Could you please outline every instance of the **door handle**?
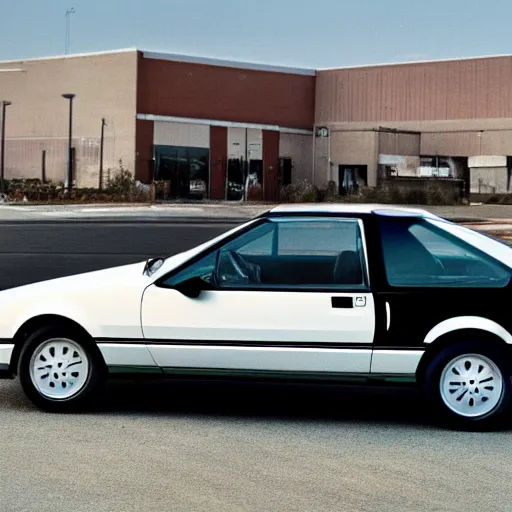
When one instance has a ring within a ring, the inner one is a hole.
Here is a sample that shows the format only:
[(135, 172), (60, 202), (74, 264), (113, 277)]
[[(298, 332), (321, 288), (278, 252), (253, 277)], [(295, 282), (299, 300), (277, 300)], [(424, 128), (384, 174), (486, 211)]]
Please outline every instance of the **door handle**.
[(331, 297), (331, 302), (332, 308), (337, 308), (342, 309), (353, 308), (354, 306), (352, 297)]
[(388, 302), (385, 303), (386, 313), (386, 329), (389, 331), (391, 320), (391, 315), (390, 306)]

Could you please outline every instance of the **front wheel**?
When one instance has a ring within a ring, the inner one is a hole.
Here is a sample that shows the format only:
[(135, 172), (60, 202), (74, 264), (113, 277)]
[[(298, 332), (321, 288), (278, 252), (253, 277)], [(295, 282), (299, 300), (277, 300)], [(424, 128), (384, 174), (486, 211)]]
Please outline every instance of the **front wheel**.
[(480, 430), (503, 428), (508, 422), (508, 414), (512, 397), (510, 354), (504, 349), (489, 342), (468, 341), (452, 344), (440, 351), (432, 360), (426, 369), (423, 387), (434, 413), (453, 426), (467, 429)]
[(102, 358), (96, 346), (81, 333), (69, 331), (58, 327), (51, 327), (42, 329), (30, 336), (24, 346), (20, 355), (18, 367), (18, 373), (23, 390), (29, 399), (38, 407), (45, 410), (55, 412), (67, 412), (82, 408), (96, 396), (104, 383), (106, 374)]

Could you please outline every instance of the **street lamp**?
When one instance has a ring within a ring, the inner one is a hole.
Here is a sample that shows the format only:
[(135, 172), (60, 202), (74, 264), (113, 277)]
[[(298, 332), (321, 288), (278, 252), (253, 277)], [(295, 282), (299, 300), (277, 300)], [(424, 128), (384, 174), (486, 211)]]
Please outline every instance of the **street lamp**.
[(104, 144), (104, 134), (106, 123), (105, 118), (102, 118), (101, 123), (101, 128), (100, 149), (100, 156), (99, 177), (99, 190), (102, 191), (103, 187), (103, 166)]
[(5, 128), (6, 110), (7, 106), (11, 105), (11, 101), (0, 101), (1, 109), (1, 122), (0, 145), (0, 192), (4, 192), (4, 177), (5, 155)]
[(62, 97), (69, 100), (69, 120), (68, 143), (68, 151), (67, 174), (67, 188), (70, 193), (72, 186), (72, 128), (73, 106), (73, 101), (75, 94), (71, 93), (67, 93), (62, 95)]

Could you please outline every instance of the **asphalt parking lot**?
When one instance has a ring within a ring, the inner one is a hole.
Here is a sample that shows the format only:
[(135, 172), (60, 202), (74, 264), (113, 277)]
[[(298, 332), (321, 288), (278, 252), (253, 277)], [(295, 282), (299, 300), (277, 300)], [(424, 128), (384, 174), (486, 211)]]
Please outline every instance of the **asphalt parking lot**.
[(201, 222), (185, 222), (179, 221), (165, 222), (151, 221), (143, 222), (117, 221), (95, 222), (65, 221), (13, 222), (0, 222), (0, 289), (12, 287), (48, 279), (120, 265), (142, 261), (149, 257), (172, 255), (190, 248), (233, 228), (237, 224), (233, 221)]
[[(510, 511), (510, 495), (512, 491), (512, 445), (510, 432), (484, 433), (456, 432), (433, 426), (415, 390), (362, 389), (296, 385), (266, 385), (211, 382), (110, 381), (94, 412), (74, 415), (49, 415), (36, 410), (24, 397), (16, 381), (4, 381), (0, 383), (0, 511), (76, 512), (187, 511), (315, 511), (386, 512), (459, 511), (463, 508), (480, 511)], [(70, 222), (4, 223), (0, 225), (0, 288), (133, 261), (164, 253), (169, 255), (201, 242), (231, 227), (229, 223), (190, 224), (162, 222), (131, 223), (127, 222), (82, 223)]]
[(396, 391), (263, 386), (250, 385), (113, 382), (109, 384), (96, 412), (80, 415), (52, 415), (39, 412), (27, 403), (15, 382), (0, 383), (0, 448), (2, 456), (2, 476), (0, 480), (1, 510), (50, 512), (175, 511), (304, 511), (333, 512), (460, 511), (461, 503), (475, 511), (509, 511), (512, 486), (512, 445), (509, 433), (480, 434), (448, 431), (430, 426), (414, 391)]

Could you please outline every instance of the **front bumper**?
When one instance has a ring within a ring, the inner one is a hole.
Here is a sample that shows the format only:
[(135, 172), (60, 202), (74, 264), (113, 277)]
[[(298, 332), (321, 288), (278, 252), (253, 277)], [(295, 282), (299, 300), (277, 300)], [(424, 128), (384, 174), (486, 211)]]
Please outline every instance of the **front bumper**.
[(10, 370), (10, 363), (12, 355), (14, 348), (14, 344), (0, 344), (0, 379), (7, 379), (12, 378), (12, 373)]

